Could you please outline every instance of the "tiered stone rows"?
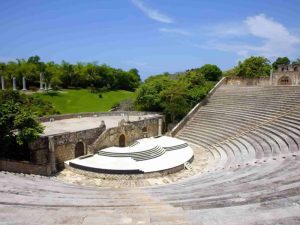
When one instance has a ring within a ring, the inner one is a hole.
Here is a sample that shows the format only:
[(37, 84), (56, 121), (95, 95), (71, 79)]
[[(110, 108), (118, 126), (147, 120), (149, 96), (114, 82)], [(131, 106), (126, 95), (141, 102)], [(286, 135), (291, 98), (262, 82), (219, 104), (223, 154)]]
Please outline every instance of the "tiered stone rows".
[(215, 167), (228, 167), (254, 161), (260, 159), (281, 155), (298, 153), (300, 148), (300, 138), (299, 134), (300, 130), (300, 87), (239, 87), (234, 88), (223, 86), (214, 94), (207, 105), (201, 108), (189, 122), (177, 135), (177, 137), (200, 146), (208, 151), (212, 160), (216, 161), (218, 165), (211, 164)]
[(164, 154), (165, 153), (165, 149), (159, 146), (155, 146), (154, 148), (148, 150), (136, 152), (126, 153), (118, 153), (114, 152), (102, 151), (103, 150), (98, 151), (98, 154), (102, 156), (115, 157), (130, 157), (135, 160), (138, 161), (142, 161), (152, 159), (160, 156)]
[(67, 184), (53, 179), (30, 176), (0, 173), (0, 221), (5, 224), (162, 224), (192, 224), (196, 225), (235, 224), (288, 224), (300, 224), (300, 91), (300, 87), (233, 87), (222, 86), (213, 95), (206, 106), (202, 107), (182, 130), (176, 136), (201, 148), (208, 159), (208, 166), (200, 173), (181, 181), (166, 185), (152, 187), (129, 189), (118, 189), (89, 187)]

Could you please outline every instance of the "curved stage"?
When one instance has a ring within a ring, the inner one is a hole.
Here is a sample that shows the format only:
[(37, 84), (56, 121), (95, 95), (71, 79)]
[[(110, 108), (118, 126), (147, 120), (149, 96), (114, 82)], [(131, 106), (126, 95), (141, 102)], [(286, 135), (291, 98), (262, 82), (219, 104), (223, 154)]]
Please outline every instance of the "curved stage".
[(84, 156), (65, 162), (70, 166), (77, 169), (93, 172), (116, 174), (139, 174), (155, 172), (160, 172), (178, 167), (184, 167), (185, 162), (190, 162), (193, 158), (193, 151), (187, 143), (179, 139), (165, 136), (160, 137), (140, 139), (128, 147), (112, 147), (100, 150), (97, 154)]

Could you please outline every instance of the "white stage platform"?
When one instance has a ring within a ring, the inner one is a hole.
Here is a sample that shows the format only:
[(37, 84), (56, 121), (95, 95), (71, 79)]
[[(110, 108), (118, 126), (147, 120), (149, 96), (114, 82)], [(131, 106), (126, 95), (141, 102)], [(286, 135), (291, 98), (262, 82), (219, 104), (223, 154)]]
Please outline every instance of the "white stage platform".
[(137, 141), (132, 145), (128, 147), (112, 147), (101, 150), (96, 154), (87, 156), (83, 156), (66, 162), (70, 166), (75, 168), (93, 172), (120, 174), (138, 174), (156, 172), (167, 170), (181, 166), (185, 163), (193, 159), (193, 151), (186, 142), (172, 137), (162, 136), (163, 137), (141, 139)]

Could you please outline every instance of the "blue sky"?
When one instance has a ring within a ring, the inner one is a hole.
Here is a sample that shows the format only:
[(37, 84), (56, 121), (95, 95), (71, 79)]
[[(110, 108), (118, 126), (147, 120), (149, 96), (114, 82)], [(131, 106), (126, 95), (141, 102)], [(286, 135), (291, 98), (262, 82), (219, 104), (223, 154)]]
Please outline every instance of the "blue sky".
[(137, 68), (143, 77), (164, 72), (176, 72), (200, 66), (207, 63), (216, 64), (224, 70), (233, 67), (240, 60), (252, 55), (262, 55), (272, 59), (278, 56), (287, 56), (293, 59), (300, 57), (300, 0), (220, 0), (216, 1), (196, 0), (75, 0), (0, 0), (0, 61), (6, 61), (18, 58), (25, 58), (37, 54), (45, 61), (52, 61), (59, 62), (63, 59), (73, 63), (95, 61), (124, 69)]

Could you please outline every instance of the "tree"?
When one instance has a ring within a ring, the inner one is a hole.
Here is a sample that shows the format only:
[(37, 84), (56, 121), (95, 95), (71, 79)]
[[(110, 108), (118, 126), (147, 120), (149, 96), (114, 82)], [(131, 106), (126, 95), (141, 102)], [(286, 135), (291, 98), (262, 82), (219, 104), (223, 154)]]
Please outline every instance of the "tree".
[(278, 57), (273, 63), (272, 65), (273, 69), (278, 69), (278, 65), (289, 65), (290, 63), (290, 61), (288, 57)]
[(142, 110), (151, 111), (155, 111), (159, 112), (163, 111), (163, 108), (161, 104), (161, 97), (160, 93), (164, 90), (165, 90), (170, 86), (172, 81), (169, 75), (156, 75), (158, 76), (153, 76), (146, 79), (144, 83), (137, 89), (137, 93), (136, 104), (138, 109)]
[[(39, 79), (39, 70), (38, 65), (30, 61), (29, 62), (23, 59), (17, 59), (16, 69), (13, 75), (11, 76), (16, 76), (19, 84), (23, 83), (22, 82), (22, 78), (23, 76), (26, 77), (27, 83), (29, 85), (31, 85), (37, 83)], [(43, 66), (39, 67), (42, 68), (42, 67)], [(14, 65), (13, 63), (12, 65)]]
[(291, 63), (293, 64), (300, 64), (300, 58), (296, 59), (296, 60)]
[(136, 104), (137, 108), (141, 110), (163, 112), (166, 116), (167, 122), (172, 122), (176, 121), (180, 119), (196, 104), (204, 98), (209, 91), (214, 85), (215, 82), (205, 80), (204, 76), (200, 73), (198, 69), (193, 69), (183, 73), (179, 73), (172, 75), (167, 73), (155, 76), (152, 76), (145, 80), (145, 81), (137, 90)]
[(272, 66), (271, 68), (270, 61), (266, 58), (258, 56), (260, 57), (251, 56), (253, 57), (251, 57), (246, 59), (242, 62), (239, 62), (239, 64), (236, 69), (237, 73), (237, 76), (244, 77), (252, 78), (257, 77), (269, 77)]
[[(19, 59), (5, 63), (0, 63), (0, 72), (3, 77), (4, 75), (5, 80), (11, 80), (15, 76), (17, 79), (17, 84), (22, 84), (22, 77), (25, 76), (26, 78), (27, 85), (38, 87), (40, 79), (40, 73), (43, 73), (46, 83), (51, 85), (57, 89), (61, 86), (65, 88), (74, 87), (85, 88), (90, 87), (94, 90), (110, 90), (121, 89), (133, 91), (138, 87), (141, 81), (140, 76), (137, 69), (132, 69), (128, 71), (120, 69), (116, 69), (104, 64), (99, 66), (97, 62), (85, 63), (80, 62), (73, 64), (63, 61), (60, 65), (53, 62), (48, 62), (46, 63), (41, 61), (39, 56), (35, 55), (28, 58), (27, 60), (23, 59)], [(6, 85), (11, 85), (11, 81)]]
[(222, 72), (216, 65), (206, 64), (200, 68), (199, 71), (204, 76), (206, 80), (211, 81), (218, 81), (222, 76)]
[(34, 114), (29, 107), (26, 106), (26, 96), (14, 91), (7, 90), (0, 92), (0, 153), (2, 157), (9, 157), (24, 158), (26, 154), (22, 150), (26, 149), (27, 144), (37, 139), (42, 132), (43, 132), (43, 128), (36, 118)]
[(190, 109), (189, 105), (187, 101), (187, 88), (183, 85), (182, 85), (178, 82), (174, 82), (174, 83), (160, 93), (161, 99), (161, 105), (164, 109), (164, 112), (168, 118), (166, 119), (173, 123), (176, 121), (181, 119)]

